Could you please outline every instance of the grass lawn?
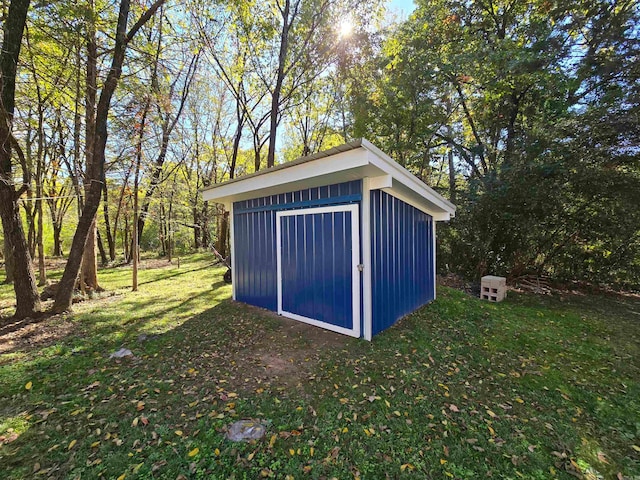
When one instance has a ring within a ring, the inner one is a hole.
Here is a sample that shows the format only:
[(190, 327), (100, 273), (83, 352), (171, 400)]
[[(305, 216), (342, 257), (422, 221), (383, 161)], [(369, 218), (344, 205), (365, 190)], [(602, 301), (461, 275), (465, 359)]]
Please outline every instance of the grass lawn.
[[(524, 478), (528, 479), (569, 478), (640, 479), (640, 298), (568, 295), (561, 297), (511, 294), (502, 304), (488, 304), (451, 289), (439, 288), (437, 301), (410, 316), (369, 343), (306, 326), (230, 300), (230, 287), (222, 282), (223, 269), (212, 266), (211, 256), (195, 255), (182, 260), (180, 267), (162, 262), (140, 272), (140, 292), (129, 293), (130, 269), (117, 268), (101, 271), (101, 282), (112, 294), (74, 306), (74, 315), (54, 317), (35, 325), (0, 327), (0, 477), (7, 480), (27, 478), (168, 478), (364, 478)], [(236, 419), (263, 419), (268, 425), (266, 438), (255, 443), (232, 444), (224, 439), (225, 426)], [(0, 313), (10, 313), (11, 288), (0, 286)], [(108, 355), (123, 346), (133, 350), (134, 359), (112, 360)]]

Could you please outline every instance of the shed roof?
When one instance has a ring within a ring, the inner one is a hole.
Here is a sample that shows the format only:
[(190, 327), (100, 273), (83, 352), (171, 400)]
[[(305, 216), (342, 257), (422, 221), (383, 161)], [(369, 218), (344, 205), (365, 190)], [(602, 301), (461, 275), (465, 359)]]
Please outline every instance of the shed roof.
[(360, 179), (369, 178), (371, 188), (379, 188), (429, 214), (437, 220), (448, 220), (455, 215), (456, 207), (366, 139), (358, 139), (348, 143), (244, 176), (233, 179), (210, 187), (202, 191), (203, 199), (225, 204), (228, 208), (233, 202)]

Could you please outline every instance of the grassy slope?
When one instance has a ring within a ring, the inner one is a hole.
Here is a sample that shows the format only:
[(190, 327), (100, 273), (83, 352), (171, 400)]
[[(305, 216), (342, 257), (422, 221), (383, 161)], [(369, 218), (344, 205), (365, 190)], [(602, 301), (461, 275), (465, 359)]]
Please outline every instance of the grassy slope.
[[(453, 290), (442, 288), (437, 301), (410, 316), (369, 343), (308, 329), (297, 330), (273, 315), (229, 301), (230, 287), (221, 282), (222, 268), (209, 268), (210, 258), (193, 255), (179, 267), (141, 271), (141, 292), (128, 294), (125, 289), (130, 279), (127, 268), (102, 271), (101, 282), (116, 295), (77, 306), (74, 317), (51, 319), (0, 355), (0, 436), (20, 435), (0, 448), (0, 470), (5, 478), (116, 478), (125, 473), (126, 478), (254, 478), (258, 477), (363, 478), (399, 477), (430, 478), (574, 478), (570, 473), (583, 472), (595, 479), (640, 476), (640, 300), (602, 297), (538, 297), (512, 294), (504, 304), (486, 304)], [(259, 418), (268, 420), (267, 439), (255, 444), (230, 444), (223, 439), (225, 425), (238, 418)], [(105, 358), (123, 344), (135, 351), (136, 360), (118, 362)], [(135, 339), (142, 332), (161, 334), (141, 344)], [(10, 289), (0, 286), (0, 301), (10, 297)]]

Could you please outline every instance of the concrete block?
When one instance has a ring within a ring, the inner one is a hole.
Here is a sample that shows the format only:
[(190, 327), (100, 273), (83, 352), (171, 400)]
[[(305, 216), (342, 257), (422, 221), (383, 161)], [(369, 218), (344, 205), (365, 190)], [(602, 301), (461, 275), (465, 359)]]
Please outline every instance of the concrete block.
[(507, 290), (505, 277), (491, 276), (484, 276), (481, 280), (481, 285), (480, 298), (492, 302), (499, 302), (506, 298)]

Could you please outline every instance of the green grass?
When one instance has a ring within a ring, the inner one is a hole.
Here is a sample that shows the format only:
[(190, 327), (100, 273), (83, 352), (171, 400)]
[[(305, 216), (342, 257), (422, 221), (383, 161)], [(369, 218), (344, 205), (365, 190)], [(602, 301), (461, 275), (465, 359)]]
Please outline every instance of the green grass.
[[(103, 270), (99, 279), (112, 295), (77, 305), (72, 316), (54, 317), (5, 341), (0, 361), (0, 437), (13, 440), (0, 447), (0, 470), (5, 478), (178, 478), (386, 478), (599, 478), (640, 477), (640, 299), (627, 297), (583, 296), (539, 296), (511, 294), (502, 304), (487, 304), (452, 289), (440, 288), (437, 301), (404, 319), (370, 343), (337, 335), (278, 318), (271, 313), (229, 301), (230, 287), (221, 282), (224, 269), (210, 267), (212, 258), (197, 255), (165, 268), (141, 271), (141, 291), (129, 293), (130, 271), (126, 268)], [(269, 426), (264, 441), (234, 445), (223, 438), (227, 424), (241, 418), (263, 419)], [(107, 355), (124, 345), (134, 351), (135, 360), (111, 361)], [(1, 286), (0, 300), (6, 307), (12, 294), (9, 288)], [(142, 333), (158, 335), (142, 343), (136, 339)]]

